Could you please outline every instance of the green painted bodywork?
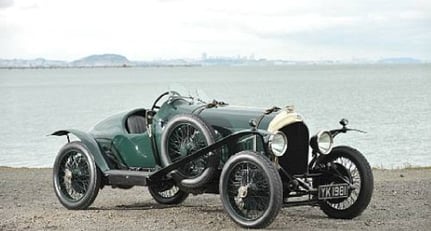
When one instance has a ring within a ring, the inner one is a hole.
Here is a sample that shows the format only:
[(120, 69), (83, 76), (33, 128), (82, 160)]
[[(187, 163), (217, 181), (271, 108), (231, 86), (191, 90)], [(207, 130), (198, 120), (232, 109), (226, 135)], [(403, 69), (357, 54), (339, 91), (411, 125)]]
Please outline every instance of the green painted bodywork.
[[(122, 134), (126, 134), (127, 132), (125, 125), (126, 121), (125, 120), (128, 114), (132, 114), (129, 112), (124, 112), (109, 117), (106, 119), (98, 123), (90, 132), (90, 133), (94, 138), (99, 139), (108, 139), (112, 140), (116, 135)], [(139, 109), (134, 110), (135, 111)]]
[(123, 161), (127, 166), (131, 167), (154, 168), (156, 163), (154, 155), (151, 150), (151, 142), (147, 135), (135, 134), (129, 134), (127, 135), (117, 135), (113, 140), (113, 144), (120, 153)]
[[(261, 108), (245, 107), (222, 105), (210, 108), (206, 108), (202, 110), (195, 110), (206, 105), (201, 103), (190, 103), (189, 101), (180, 99), (169, 103), (169, 101), (164, 104), (154, 118), (159, 121), (167, 121), (173, 116), (177, 114), (194, 112), (215, 128), (223, 128), (232, 132), (238, 131), (246, 129), (250, 129), (250, 120), (256, 120), (263, 115), (265, 109)], [(269, 124), (274, 115), (266, 115), (263, 120), (262, 120), (258, 129), (266, 130)]]
[[(251, 119), (257, 121), (264, 113), (266, 109), (260, 108), (244, 107), (224, 105), (220, 105), (208, 108), (205, 104), (184, 99), (179, 99), (177, 100), (167, 101), (162, 106), (154, 118), (155, 123), (153, 127), (153, 132), (156, 136), (157, 144), (160, 145), (160, 138), (164, 130), (164, 126), (171, 117), (180, 114), (194, 113), (200, 116), (205, 121), (215, 129), (216, 133), (216, 139), (232, 134), (232, 133), (244, 130), (251, 129), (250, 123)], [(235, 149), (229, 149), (226, 147), (221, 147), (222, 163), (225, 161), (232, 155), (241, 150), (253, 150), (255, 147), (255, 140), (251, 137), (246, 137), (235, 144)], [(265, 133), (270, 122), (275, 115), (270, 114), (265, 116), (262, 120), (258, 129)], [(257, 151), (263, 151), (263, 144), (257, 143), (256, 145)]]
[(101, 142), (110, 142), (109, 146), (114, 149), (113, 154), (127, 166), (130, 167), (153, 168), (158, 164), (152, 149), (151, 142), (148, 132), (137, 134), (129, 134), (126, 128), (126, 120), (129, 116), (141, 111), (145, 111), (145, 109), (138, 109), (128, 112), (120, 113), (110, 117), (98, 123), (90, 132), (91, 135)]
[[(84, 142), (95, 156), (97, 166), (103, 171), (108, 170), (109, 166), (104, 158), (108, 152), (113, 155), (127, 167), (150, 168), (155, 168), (160, 165), (159, 158), (160, 142), (162, 134), (169, 119), (178, 114), (184, 114), (193, 113), (198, 115), (202, 118), (216, 130), (217, 139), (241, 130), (247, 129), (251, 129), (250, 124), (251, 119), (257, 121), (263, 114), (265, 109), (260, 108), (240, 107), (225, 105), (216, 105), (212, 107), (208, 107), (202, 102), (180, 97), (170, 97), (160, 108), (154, 116), (150, 127), (151, 133), (155, 140), (155, 145), (152, 144), (152, 139), (148, 131), (138, 134), (130, 134), (126, 128), (126, 121), (129, 116), (139, 114), (145, 114), (145, 109), (138, 109), (127, 112), (120, 113), (110, 117), (100, 122), (88, 133), (69, 130)], [(266, 131), (270, 122), (275, 115), (271, 114), (265, 116), (260, 122), (259, 130)], [(239, 149), (252, 149), (253, 139), (247, 138), (242, 140)], [(223, 153), (226, 158), (234, 153)], [(228, 152), (228, 149), (222, 147), (222, 152)]]
[(76, 136), (88, 149), (93, 155), (95, 161), (97, 166), (98, 166), (101, 171), (105, 171), (110, 169), (108, 164), (105, 159), (100, 149), (98, 144), (94, 138), (87, 133), (74, 129), (68, 129), (59, 131), (53, 133), (53, 135), (66, 135), (70, 133)]

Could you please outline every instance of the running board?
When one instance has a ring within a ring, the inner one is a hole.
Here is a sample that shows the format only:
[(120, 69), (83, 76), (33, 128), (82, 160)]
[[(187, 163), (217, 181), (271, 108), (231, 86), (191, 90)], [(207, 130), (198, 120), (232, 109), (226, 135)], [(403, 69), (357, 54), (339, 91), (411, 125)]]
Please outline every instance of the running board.
[(138, 171), (124, 170), (108, 170), (104, 172), (104, 174), (107, 178), (109, 182), (109, 185), (125, 185), (130, 186), (134, 185), (147, 186), (148, 181), (148, 177), (153, 173), (151, 172)]

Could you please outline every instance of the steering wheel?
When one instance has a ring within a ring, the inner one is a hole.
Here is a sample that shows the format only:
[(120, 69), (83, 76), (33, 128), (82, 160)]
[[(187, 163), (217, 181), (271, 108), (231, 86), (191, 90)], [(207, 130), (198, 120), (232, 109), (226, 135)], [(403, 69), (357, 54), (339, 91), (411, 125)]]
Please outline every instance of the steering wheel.
[(151, 108), (151, 111), (154, 111), (156, 109), (160, 109), (160, 106), (157, 105), (160, 100), (164, 97), (168, 95), (171, 97), (174, 96), (181, 96), (178, 92), (174, 91), (168, 91), (166, 92), (165, 92), (158, 97), (154, 102)]

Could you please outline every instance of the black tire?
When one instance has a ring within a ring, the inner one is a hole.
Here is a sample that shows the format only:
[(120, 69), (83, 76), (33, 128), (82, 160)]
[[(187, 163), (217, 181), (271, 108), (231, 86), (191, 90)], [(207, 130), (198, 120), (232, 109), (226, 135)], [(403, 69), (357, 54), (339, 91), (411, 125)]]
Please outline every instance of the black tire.
[[(335, 163), (337, 171), (352, 183), (355, 188), (350, 193), (348, 198), (342, 199), (324, 200), (319, 202), (321, 210), (327, 215), (332, 218), (343, 219), (351, 219), (360, 215), (368, 206), (372, 196), (374, 184), (373, 176), (371, 168), (368, 162), (362, 154), (358, 150), (345, 146), (339, 146), (341, 147), (336, 147), (318, 163), (321, 164)], [(342, 183), (339, 179), (328, 177), (320, 180), (318, 184)]]
[(166, 185), (160, 186), (162, 185), (149, 185), (148, 188), (149, 191), (154, 200), (158, 202), (160, 204), (166, 204), (168, 205), (179, 204), (181, 203), (188, 197), (189, 193), (182, 191), (179, 187), (172, 183), (173, 184)]
[(232, 220), (242, 226), (248, 228), (264, 228), (271, 224), (280, 211), (283, 200), (282, 182), (278, 172), (271, 161), (266, 157), (251, 151), (242, 151), (229, 158), (223, 168), (220, 179), (219, 187), (221, 200), (225, 211), (227, 212)]
[[(213, 128), (196, 115), (190, 114), (181, 114), (173, 117), (167, 124), (164, 132), (161, 137), (161, 153), (160, 157), (163, 166), (167, 166), (180, 159), (202, 148), (210, 145), (215, 142), (215, 135)], [(203, 157), (195, 160), (178, 169), (171, 172), (172, 177), (181, 188), (190, 189), (199, 188), (210, 182), (219, 164), (219, 156), (214, 152), (209, 153)]]
[(96, 165), (93, 157), (85, 145), (80, 142), (77, 141), (68, 143), (61, 148), (55, 160), (53, 170), (53, 184), (55, 193), (61, 204), (68, 209), (75, 210), (88, 208), (93, 202), (97, 196), (101, 182), (101, 174)]

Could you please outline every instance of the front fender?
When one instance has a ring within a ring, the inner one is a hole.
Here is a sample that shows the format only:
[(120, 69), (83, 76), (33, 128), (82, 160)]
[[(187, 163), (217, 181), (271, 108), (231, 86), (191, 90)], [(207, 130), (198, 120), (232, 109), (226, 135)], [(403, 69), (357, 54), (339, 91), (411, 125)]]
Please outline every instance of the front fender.
[[(70, 133), (74, 135), (88, 148), (90, 152), (93, 156), (97, 166), (103, 172), (110, 169), (95, 139), (87, 133), (74, 129), (69, 129), (65, 130), (60, 130), (56, 131), (50, 135), (58, 136), (62, 136), (67, 135)], [(69, 137), (68, 140), (69, 142)]]

